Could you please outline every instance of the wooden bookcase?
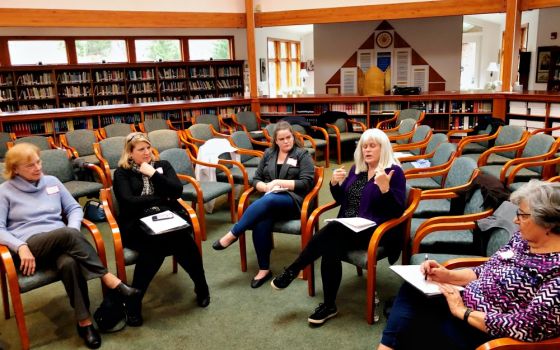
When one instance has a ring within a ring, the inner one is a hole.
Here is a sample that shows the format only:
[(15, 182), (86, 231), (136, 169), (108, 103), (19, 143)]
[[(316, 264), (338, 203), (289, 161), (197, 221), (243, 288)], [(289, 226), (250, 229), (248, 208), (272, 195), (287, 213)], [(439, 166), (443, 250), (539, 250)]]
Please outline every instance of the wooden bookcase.
[(32, 66), (5, 68), (0, 68), (0, 110), (9, 112), (29, 110), (143, 103), (226, 97), (239, 97), (244, 94), (242, 70), (243, 61), (226, 61), (174, 62), (123, 64), (60, 65), (52, 66)]
[[(531, 92), (520, 95), (512, 95), (508, 97), (507, 105), (506, 120), (506, 124), (522, 126), (530, 131), (537, 129), (560, 126), (560, 97), (557, 93), (537, 92)], [(552, 133), (555, 136), (560, 136), (560, 132), (556, 131)]]

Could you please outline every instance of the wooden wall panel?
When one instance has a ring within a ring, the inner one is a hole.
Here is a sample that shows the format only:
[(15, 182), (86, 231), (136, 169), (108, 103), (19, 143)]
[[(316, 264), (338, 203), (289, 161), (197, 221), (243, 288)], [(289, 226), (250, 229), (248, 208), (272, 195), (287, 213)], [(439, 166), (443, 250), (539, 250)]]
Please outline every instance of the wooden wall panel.
[(473, 0), (466, 1), (462, 0), (439, 0), (441, 1), (419, 2), (400, 4), (390, 4), (333, 8), (314, 9), (255, 13), (255, 19), (256, 27), (280, 26), (289, 25), (347, 22), (377, 20), (389, 20), (409, 18), (415, 18), (449, 16), (486, 13), (505, 12), (505, 1)]
[(246, 28), (245, 13), (237, 13), (165, 12), (128, 11), (69, 10), (25, 9), (18, 9), (2, 8), (0, 12), (0, 27), (71, 27), (94, 28)]

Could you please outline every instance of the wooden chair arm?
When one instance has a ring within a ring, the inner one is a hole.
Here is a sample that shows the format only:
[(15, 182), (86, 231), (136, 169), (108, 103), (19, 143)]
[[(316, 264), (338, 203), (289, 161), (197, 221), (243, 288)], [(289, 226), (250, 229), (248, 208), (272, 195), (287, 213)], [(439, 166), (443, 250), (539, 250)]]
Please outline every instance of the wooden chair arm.
[(241, 194), (241, 195), (238, 202), (238, 218), (240, 219), (245, 211), (249, 205), (249, 198), (252, 194), (256, 194), (260, 193), (256, 190), (256, 188), (252, 186), (248, 188)]
[(210, 127), (211, 132), (213, 136), (216, 136), (220, 138), (224, 138), (228, 139), (230, 136), (231, 135), (224, 134), (216, 130), (213, 126), (214, 125), (209, 125)]
[(61, 146), (65, 149), (70, 151), (73, 158), (78, 158), (79, 156), (79, 155), (76, 149), (68, 144), (68, 142), (65, 134), (61, 134), (59, 137), (59, 139)]
[(463, 268), (468, 267), (475, 267), (480, 265), (484, 263), (490, 259), (487, 257), (482, 257), (474, 258), (476, 257), (472, 257), (470, 258), (456, 258), (445, 261), (442, 265), (449, 269)]
[(313, 232), (313, 227), (319, 222), (317, 222), (321, 214), (322, 214), (327, 211), (336, 207), (340, 205), (335, 201), (332, 201), (320, 206), (313, 210), (313, 212), (309, 216), (307, 220), (305, 232)]
[(100, 194), (100, 199), (103, 206), (103, 209), (106, 216), (106, 220), (109, 225), (112, 234), (115, 260), (117, 272), (117, 276), (126, 283), (126, 276), (124, 254), (124, 247), (118, 224), (111, 210), (112, 206), (111, 190), (107, 189), (101, 189)]
[[(333, 129), (338, 140), (340, 140), (340, 130), (337, 126), (333, 124), (325, 123), (325, 126), (327, 126), (327, 128)], [(333, 134), (328, 134), (331, 135)]]
[(542, 128), (531, 131), (531, 135), (535, 135), (539, 133), (546, 133), (558, 130), (560, 130), (560, 126), (556, 126), (558, 127)]
[(312, 137), (308, 135), (297, 132), (296, 133), (296, 137), (299, 137), (302, 141), (303, 144), (304, 140), (308, 140), (311, 144), (312, 148), (316, 150), (317, 148), (316, 143)]
[(459, 195), (456, 193), (442, 188), (442, 189), (423, 190), (421, 194), (421, 200), (442, 199), (450, 199), (457, 198)]
[(192, 135), (189, 130), (184, 130), (184, 133), (188, 142), (193, 144), (197, 146), (198, 147), (206, 142), (206, 140), (200, 139), (198, 139), (193, 136)]
[(88, 232), (92, 237), (99, 257), (103, 265), (107, 267), (106, 249), (105, 248), (103, 239), (101, 234), (99, 230), (96, 225), (92, 222), (86, 219), (82, 219), (82, 226), (84, 226)]
[(240, 170), (243, 176), (244, 189), (245, 188), (246, 189), (250, 187), (248, 180), (248, 174), (245, 167), (242, 163), (237, 161), (231, 160), (220, 159), (219, 162), (220, 166), (222, 164), (229, 164), (235, 166), (237, 166)]
[(146, 133), (144, 125), (144, 123), (142, 122), (138, 124), (138, 129), (139, 127), (140, 132), (145, 133)]
[(198, 153), (198, 146), (194, 143), (190, 142), (185, 132), (187, 130), (180, 130), (178, 133), (180, 142), (184, 145), (189, 152), (190, 153), (194, 154), (195, 158)]
[[(228, 180), (228, 182), (232, 187), (233, 189), (234, 185), (234, 181), (233, 176), (229, 168), (219, 163), (217, 164), (200, 161), (195, 158), (189, 153), (189, 156), (192, 163), (196, 165), (200, 165), (208, 167), (211, 167), (221, 171), (225, 173)], [(236, 163), (240, 164), (241, 163), (235, 162)], [(221, 159), (220, 162), (222, 161)]]
[(518, 141), (507, 145), (499, 146), (495, 146), (488, 149), (482, 153), (477, 162), (479, 167), (486, 165), (489, 157), (491, 154), (501, 152), (517, 150), (518, 152), (523, 149), (526, 144), (528, 140), (527, 136), (530, 134), (524, 132), (524, 136)]
[(510, 338), (504, 337), (502, 338), (494, 339), (483, 344), (476, 348), (476, 350), (543, 350), (556, 350), (560, 348), (560, 337), (555, 338), (537, 342), (525, 342), (517, 340)]
[(427, 154), (412, 155), (410, 156), (400, 157), (398, 158), (401, 163), (406, 162), (410, 162), (421, 159), (428, 159), (432, 158), (435, 152), (431, 152), (433, 153)]
[[(0, 271), (5, 272), (7, 277), (9, 288), (12, 291), (12, 295), (20, 296), (20, 291), (17, 272), (17, 268), (14, 263), (13, 258), (10, 251), (7, 246), (0, 244)], [(9, 310), (4, 310), (6, 320), (10, 317)], [(17, 305), (15, 304), (19, 302), (21, 306), (21, 299), (18, 301), (12, 299), (12, 304)], [(4, 288), (4, 284), (2, 283), (3, 292), (5, 292)], [(6, 307), (6, 304), (3, 305)], [(7, 298), (7, 294), (5, 297)]]
[(402, 134), (397, 135), (393, 135), (389, 136), (389, 140), (392, 141), (396, 141), (402, 139), (408, 139), (412, 137), (415, 131), (416, 130), (412, 130), (412, 131)]
[(51, 149), (57, 149), (61, 148), (54, 142), (54, 140), (52, 136), (48, 136), (50, 137), (47, 137), (47, 141)]
[(547, 180), (549, 182), (560, 182), (560, 176), (557, 176), (553, 177)]
[(103, 186), (103, 188), (108, 188), (110, 185), (104, 172), (101, 167), (91, 163), (86, 163), (85, 162), (84, 167), (96, 174), (100, 180)]
[(329, 137), (328, 138), (328, 133), (324, 128), (315, 126), (311, 126), (312, 131), (313, 130), (321, 133), (325, 141), (328, 143)]
[(470, 214), (454, 215), (433, 217), (428, 219), (420, 224), (417, 229), (417, 232), (421, 230), (425, 227), (436, 224), (450, 223), (459, 222), (474, 222), (492, 215), (494, 209), (489, 209), (478, 213)]
[(497, 138), (502, 127), (500, 126), (497, 131), (493, 134), (489, 135), (488, 134), (484, 135), (478, 135), (468, 136), (460, 140), (459, 144), (457, 146), (457, 156), (461, 156), (463, 148), (467, 145), (467, 144), (475, 142), (488, 141)]
[(550, 151), (545, 154), (529, 157), (519, 158), (513, 159), (509, 161), (505, 164), (503, 166), (501, 169), (500, 176), (500, 181), (503, 183), (507, 182), (506, 181), (506, 177), (508, 169), (516, 165), (521, 164), (528, 162), (532, 162), (542, 160), (547, 160), (547, 159), (555, 154), (555, 151)]
[(398, 127), (394, 128), (383, 129), (386, 127), (385, 124), (389, 124), (395, 122), (397, 119), (400, 112), (401, 111), (397, 111), (394, 115), (394, 116), (388, 119), (380, 121), (377, 123), (376, 128), (382, 130), (386, 132), (389, 131), (397, 131), (393, 129), (398, 129)]
[(367, 127), (364, 123), (351, 118), (347, 120), (347, 121), (354, 125), (355, 125), (359, 126), (362, 130), (363, 133), (366, 129), (367, 131)]
[(195, 242), (198, 248), (200, 254), (202, 257), (202, 245), (201, 247), (202, 235), (201, 226), (197, 216), (195, 210), (183, 200), (179, 198), (177, 201), (183, 208), (189, 216), (193, 230), (193, 234)]
[[(463, 133), (467, 133), (472, 132), (475, 130), (473, 129), (451, 129), (453, 130), (449, 130), (446, 134), (449, 140), (454, 134)], [(477, 136), (475, 135), (470, 135), (473, 136)], [(467, 136), (465, 137), (470, 137), (468, 136)]]
[(560, 164), (560, 157), (557, 157), (559, 158), (555, 158), (541, 161), (532, 161), (524, 162), (518, 165), (513, 168), (508, 176), (506, 183), (506, 187), (512, 184), (514, 180), (516, 175), (521, 169), (536, 166), (544, 166), (542, 167), (558, 164)]
[(432, 134), (431, 130), (425, 139), (417, 142), (407, 144), (397, 145), (393, 146), (393, 151), (402, 151), (416, 149), (424, 150), (427, 146), (431, 138)]
[(105, 186), (106, 188), (111, 186), (112, 184), (111, 171), (109, 164), (105, 158), (103, 158), (101, 149), (98, 142), (93, 144), (94, 152), (94, 153), (98, 159), (99, 159), (101, 168), (104, 173), (106, 181), (107, 186)]
[(312, 190), (307, 194), (302, 205), (300, 220), (301, 224), (302, 238), (302, 250), (304, 249), (306, 244), (311, 238), (313, 231), (311, 225), (311, 230), (307, 231), (307, 223), (310, 207), (314, 205), (319, 202), (319, 192), (322, 186), (324, 178), (324, 167), (315, 167), (315, 173), (318, 177), (314, 183)]
[(225, 129), (225, 132), (231, 135), (234, 131), (234, 128), (227, 124), (223, 119), (223, 117), (219, 116), (218, 115), (218, 120), (221, 131), (224, 131)]
[(425, 178), (437, 176), (442, 176), (447, 175), (448, 172), (452, 164), (448, 164), (447, 166), (443, 168), (440, 165), (437, 170), (432, 170), (437, 167), (410, 169), (411, 170), (419, 170), (417, 171), (408, 171), (404, 174), (406, 179)]
[(442, 169), (450, 167), (455, 157), (455, 153), (453, 153), (447, 162), (444, 163), (436, 166), (432, 166), (425, 168), (418, 168), (408, 169), (404, 172), (406, 177), (406, 174), (416, 174), (426, 172), (434, 171), (438, 171)]
[(473, 221), (469, 222), (455, 222), (434, 224), (423, 228), (422, 230), (417, 230), (412, 243), (411, 248), (411, 256), (415, 254), (419, 253), (421, 241), (428, 235), (434, 232), (441, 231), (471, 230), (472, 230), (476, 227), (476, 223)]
[(264, 154), (264, 152), (256, 150), (252, 150), (240, 148), (237, 148), (237, 149), (236, 153), (240, 154), (251, 155), (257, 157), (262, 158)]

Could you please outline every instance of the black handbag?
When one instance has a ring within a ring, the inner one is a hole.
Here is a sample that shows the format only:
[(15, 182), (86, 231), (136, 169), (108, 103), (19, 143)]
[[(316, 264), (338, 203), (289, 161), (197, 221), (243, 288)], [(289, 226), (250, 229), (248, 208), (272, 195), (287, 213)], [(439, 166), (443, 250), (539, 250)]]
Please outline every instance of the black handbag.
[(105, 212), (104, 212), (102, 204), (99, 201), (95, 200), (88, 200), (85, 204), (83, 210), (84, 208), (84, 218), (94, 222), (101, 222), (106, 220)]

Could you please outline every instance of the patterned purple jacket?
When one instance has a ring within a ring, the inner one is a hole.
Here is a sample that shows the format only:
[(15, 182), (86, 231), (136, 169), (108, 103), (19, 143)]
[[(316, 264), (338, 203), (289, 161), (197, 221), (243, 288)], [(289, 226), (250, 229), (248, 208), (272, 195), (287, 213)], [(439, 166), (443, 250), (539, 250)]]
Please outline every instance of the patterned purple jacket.
[(467, 285), (463, 293), (463, 299), (466, 306), (486, 313), (485, 322), (489, 334), (498, 337), (509, 337), (524, 341), (538, 341), (559, 336), (560, 332), (560, 253), (538, 254), (530, 253), (528, 244), (517, 231), (508, 243), (500, 249), (484, 264), (473, 269), (478, 278)]

